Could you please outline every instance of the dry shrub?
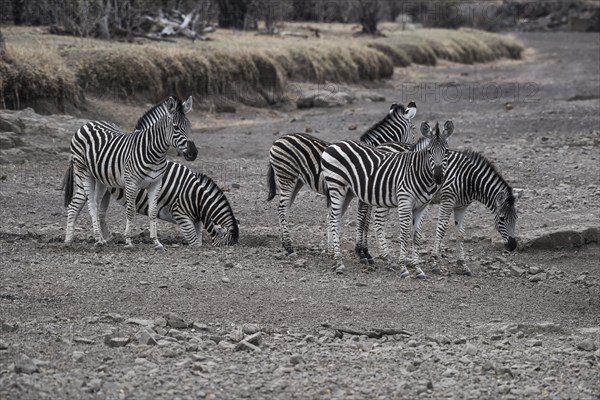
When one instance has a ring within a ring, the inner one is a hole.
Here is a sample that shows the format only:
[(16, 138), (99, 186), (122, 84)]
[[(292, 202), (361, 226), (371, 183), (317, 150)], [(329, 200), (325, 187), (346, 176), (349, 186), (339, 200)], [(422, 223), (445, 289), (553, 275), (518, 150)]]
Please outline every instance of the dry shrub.
[(0, 97), (3, 107), (15, 109), (36, 105), (37, 102), (41, 101), (55, 105), (58, 111), (64, 111), (66, 106), (83, 101), (82, 89), (78, 86), (75, 75), (65, 64), (63, 60), (58, 54), (44, 48), (17, 48), (9, 45), (0, 60)]

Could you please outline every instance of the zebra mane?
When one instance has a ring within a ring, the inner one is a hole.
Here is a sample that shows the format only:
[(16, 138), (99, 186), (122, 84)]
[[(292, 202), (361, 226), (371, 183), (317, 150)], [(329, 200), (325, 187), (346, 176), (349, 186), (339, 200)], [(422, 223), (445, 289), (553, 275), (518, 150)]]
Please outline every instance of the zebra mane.
[[(228, 199), (227, 198), (221, 189), (213, 179), (206, 175), (202, 173), (198, 172), (193, 172), (196, 177), (200, 183), (207, 191), (214, 190), (218, 191), (218, 192), (228, 207), (230, 212), (229, 213), (231, 225), (226, 227), (227, 229), (227, 235), (229, 235), (231, 239), (227, 242), (230, 244), (234, 244), (238, 242), (239, 236), (239, 228), (237, 219), (236, 219)], [(221, 224), (215, 220), (211, 222)]]
[(177, 111), (183, 113), (183, 108), (181, 100), (176, 97), (171, 96), (151, 108), (142, 115), (137, 122), (135, 130), (141, 130), (146, 129), (151, 126), (159, 119), (166, 114), (166, 103), (171, 101), (175, 101), (177, 105)]
[(507, 197), (505, 201), (505, 205), (514, 206), (515, 200), (513, 193), (512, 188), (506, 181), (495, 165), (482, 154), (472, 150), (464, 150), (459, 152), (466, 156), (468, 160), (475, 164), (481, 165), (492, 170), (492, 171), (500, 181), (504, 187), (508, 189)]
[(367, 128), (366, 132), (361, 135), (359, 141), (363, 141), (373, 135), (372, 131), (381, 126), (385, 124), (391, 119), (395, 119), (396, 117), (396, 112), (397, 108), (400, 108), (401, 114), (402, 115), (404, 115), (406, 108), (401, 104), (396, 104), (396, 107), (392, 113), (388, 113), (383, 119), (373, 125), (368, 129)]

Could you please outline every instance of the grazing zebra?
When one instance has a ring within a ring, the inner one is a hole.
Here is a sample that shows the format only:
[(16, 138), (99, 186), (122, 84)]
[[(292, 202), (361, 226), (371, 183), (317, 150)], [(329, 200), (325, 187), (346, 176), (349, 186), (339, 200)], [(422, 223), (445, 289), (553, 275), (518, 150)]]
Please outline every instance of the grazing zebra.
[[(440, 205), (437, 224), (433, 260), (433, 273), (441, 273), (438, 263), (441, 257), (441, 243), (445, 235), (451, 212), (454, 211), (454, 219), (457, 230), (458, 267), (462, 267), (462, 273), (466, 275), (473, 275), (465, 263), (464, 252), (464, 219), (467, 208), (473, 201), (478, 201), (485, 205), (494, 215), (495, 228), (501, 235), (506, 250), (511, 251), (515, 250), (517, 243), (514, 235), (517, 216), (515, 205), (520, 193), (516, 194), (490, 161), (479, 153), (472, 151), (448, 151), (448, 162), (444, 183), (431, 202)], [(382, 257), (387, 257), (389, 253), (389, 248), (385, 238), (384, 225), (390, 209), (377, 209), (375, 213), (374, 224)], [(407, 151), (408, 146), (398, 143), (388, 143), (380, 147), (384, 150), (395, 151)], [(413, 227), (414, 243), (420, 243), (422, 220)], [(366, 246), (366, 227), (359, 223), (357, 237), (361, 237), (364, 241), (363, 245)]]
[[(278, 214), (283, 246), (290, 256), (295, 255), (288, 229), (288, 212), (302, 186), (306, 184), (315, 192), (325, 195), (324, 180), (321, 171), (321, 156), (329, 143), (306, 134), (298, 133), (291, 133), (278, 138), (272, 145), (269, 155), (268, 183), (269, 189), (268, 201), (272, 200), (279, 190)], [(408, 142), (414, 139), (410, 121), (416, 114), (416, 105), (413, 101), (405, 107), (394, 102), (385, 118), (373, 126), (362, 135), (360, 140), (370, 145), (375, 146), (390, 141)]]
[[(197, 174), (187, 167), (178, 163), (167, 161), (167, 168), (163, 176), (161, 188), (157, 198), (158, 218), (179, 225), (187, 244), (198, 246), (202, 246), (202, 231), (204, 226), (210, 235), (214, 246), (232, 245), (238, 242), (239, 232), (238, 225), (229, 202), (221, 190), (211, 178), (203, 174)], [(136, 200), (136, 209), (139, 214), (149, 215), (148, 190), (142, 190), (137, 193)], [(121, 205), (126, 205), (126, 200), (125, 190), (111, 187), (110, 192)], [(100, 222), (103, 233), (107, 231), (104, 217)]]
[[(322, 166), (331, 206), (328, 223), (331, 237), (336, 265), (336, 272), (341, 273), (345, 270), (340, 254), (339, 239), (342, 217), (352, 197), (356, 196), (363, 204), (387, 208), (398, 207), (400, 223), (400, 259), (402, 263), (401, 277), (408, 276), (406, 250), (410, 227), (414, 211), (414, 218), (418, 220), (434, 194), (438, 185), (442, 184), (447, 161), (447, 137), (451, 135), (452, 131), (441, 133), (437, 123), (433, 134), (426, 122), (420, 126), (422, 134), (430, 139), (426, 149), (418, 152), (396, 153), (377, 149), (353, 141), (344, 141), (328, 146), (322, 157)], [(417, 278), (425, 278), (425, 274), (417, 266)]]
[(197, 153), (196, 146), (190, 138), (190, 123), (186, 115), (192, 108), (192, 96), (184, 103), (172, 96), (152, 108), (141, 117), (132, 133), (126, 133), (110, 122), (96, 121), (90, 122), (81, 127), (72, 138), (71, 145), (72, 159), (64, 179), (65, 197), (65, 204), (68, 208), (67, 217), (66, 242), (72, 242), (75, 220), (87, 200), (97, 246), (106, 243), (99, 226), (98, 204), (102, 201), (100, 208), (105, 211), (110, 197), (105, 195), (109, 188), (125, 189), (127, 201), (127, 218), (125, 231), (126, 247), (132, 247), (131, 238), (131, 227), (135, 214), (135, 199), (140, 189), (147, 189), (149, 201), (150, 233), (156, 249), (165, 250), (157, 238), (156, 224), (157, 212), (157, 196), (167, 164), (165, 156), (171, 145), (189, 161), (195, 160)]

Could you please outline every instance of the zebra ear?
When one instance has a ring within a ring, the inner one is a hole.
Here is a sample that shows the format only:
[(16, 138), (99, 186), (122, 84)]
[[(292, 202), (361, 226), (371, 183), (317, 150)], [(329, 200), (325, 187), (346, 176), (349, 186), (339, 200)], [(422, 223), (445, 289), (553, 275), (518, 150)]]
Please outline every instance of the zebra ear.
[(524, 192), (524, 189), (518, 189), (516, 188), (512, 190), (515, 201), (519, 200), (522, 196)]
[(416, 110), (416, 105), (414, 102), (410, 102), (405, 110), (404, 114), (404, 118), (409, 119), (409, 120), (415, 117), (417, 109)]
[(188, 96), (190, 97), (182, 104), (184, 113), (189, 113), (192, 109), (192, 102), (193, 104), (192, 96)]
[(392, 103), (392, 105), (390, 107), (389, 113), (390, 115), (394, 113), (395, 109), (399, 106), (398, 105), (397, 103)]
[(449, 120), (444, 123), (444, 134), (446, 138), (450, 137), (452, 134), (454, 130), (454, 126), (452, 121), (450, 120)]
[(422, 122), (420, 129), (421, 133), (424, 137), (429, 138), (431, 137), (431, 129), (428, 122), (424, 121), (426, 122)]

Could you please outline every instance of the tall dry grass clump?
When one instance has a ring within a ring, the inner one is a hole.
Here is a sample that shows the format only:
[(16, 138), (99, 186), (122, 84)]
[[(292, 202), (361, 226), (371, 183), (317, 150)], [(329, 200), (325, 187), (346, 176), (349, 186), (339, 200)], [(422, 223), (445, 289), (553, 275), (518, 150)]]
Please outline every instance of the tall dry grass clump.
[(19, 48), (8, 45), (0, 58), (0, 101), (4, 108), (17, 109), (38, 104), (42, 102), (55, 105), (59, 111), (63, 111), (69, 106), (83, 101), (83, 94), (78, 84), (74, 71), (70, 70), (57, 52), (42, 48)]
[(434, 65), (441, 59), (467, 64), (491, 61), (502, 57), (519, 58), (524, 47), (510, 37), (470, 29), (458, 30), (426, 29), (411, 31), (391, 30), (386, 38), (352, 37), (348, 26), (334, 26), (320, 38), (292, 38), (262, 37), (258, 39), (250, 33), (220, 31), (210, 44), (178, 40), (176, 44), (164, 43), (120, 43), (41, 34), (37, 31), (21, 31), (8, 37), (9, 45), (12, 39), (17, 46), (9, 47), (0, 60), (0, 93), (3, 107), (20, 108), (35, 100), (44, 99), (55, 102), (60, 110), (66, 103), (79, 103), (83, 93), (149, 102), (155, 102), (170, 95), (185, 97), (191, 94), (200, 100), (230, 99), (254, 106), (261, 106), (278, 103), (284, 99), (287, 83), (291, 81), (322, 83), (354, 83), (390, 78), (395, 67), (403, 67), (413, 64)]

